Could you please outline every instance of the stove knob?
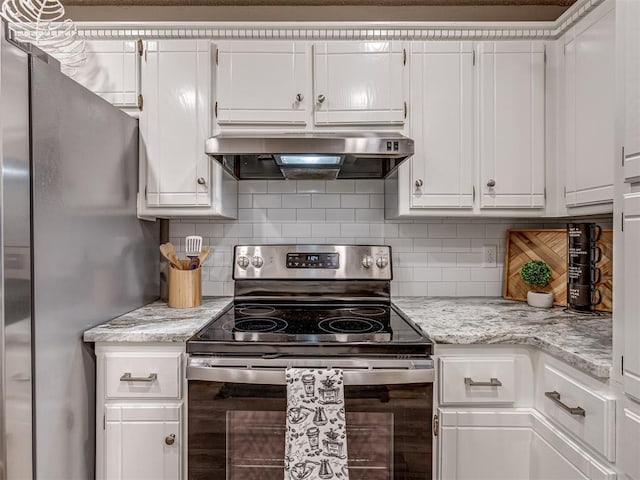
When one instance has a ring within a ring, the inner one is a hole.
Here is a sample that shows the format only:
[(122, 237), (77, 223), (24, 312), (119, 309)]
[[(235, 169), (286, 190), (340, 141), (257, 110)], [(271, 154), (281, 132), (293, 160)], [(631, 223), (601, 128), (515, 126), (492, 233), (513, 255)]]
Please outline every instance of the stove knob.
[(385, 268), (388, 264), (388, 259), (385, 257), (377, 257), (376, 260), (376, 264), (380, 269)]
[(374, 261), (372, 257), (368, 255), (362, 258), (362, 266), (367, 269), (371, 267), (373, 265)]
[(245, 269), (249, 266), (249, 259), (248, 257), (243, 255), (244, 256), (239, 256), (237, 260), (237, 264), (240, 268)]
[(260, 256), (254, 256), (251, 261), (251, 264), (256, 268), (260, 268), (263, 266), (264, 262), (263, 258)]

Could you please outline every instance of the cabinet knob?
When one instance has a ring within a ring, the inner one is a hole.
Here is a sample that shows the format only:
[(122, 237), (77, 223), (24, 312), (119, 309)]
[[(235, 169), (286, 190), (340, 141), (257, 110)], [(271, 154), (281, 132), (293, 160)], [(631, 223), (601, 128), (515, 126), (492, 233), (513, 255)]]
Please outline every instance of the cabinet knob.
[(323, 103), (325, 100), (325, 96), (321, 94), (322, 95), (319, 95), (317, 99), (318, 101), (318, 103)]
[(296, 96), (296, 101), (298, 102), (302, 102), (304, 99), (304, 95), (300, 93), (299, 92)]
[(206, 181), (204, 177), (200, 177), (197, 179), (197, 183), (200, 185), (205, 185), (206, 183)]
[(496, 181), (493, 179), (489, 179), (487, 183), (487, 187), (491, 188), (496, 186)]
[(166, 437), (165, 436), (165, 441), (166, 445), (173, 445), (175, 442), (176, 435), (175, 434), (171, 434)]
[(423, 185), (423, 180), (421, 179), (417, 179), (415, 182), (416, 189), (417, 188), (421, 188)]

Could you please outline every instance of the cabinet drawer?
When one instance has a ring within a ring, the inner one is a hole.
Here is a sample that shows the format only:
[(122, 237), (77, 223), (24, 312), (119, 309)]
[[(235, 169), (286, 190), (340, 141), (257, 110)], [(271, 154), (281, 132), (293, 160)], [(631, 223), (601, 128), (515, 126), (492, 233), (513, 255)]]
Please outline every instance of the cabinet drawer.
[(151, 353), (138, 355), (130, 353), (105, 353), (105, 395), (107, 399), (124, 398), (180, 398), (181, 394), (180, 385), (181, 353), (173, 352), (169, 353)]
[(464, 404), (468, 403), (479, 404), (507, 404), (514, 403), (516, 399), (515, 388), (515, 370), (516, 366), (514, 357), (471, 357), (465, 356), (464, 358), (444, 357), (440, 359), (440, 404)]
[(544, 414), (602, 454), (610, 461), (615, 461), (615, 400), (607, 397), (581, 383), (581, 382), (546, 364), (544, 371), (543, 388), (539, 395), (543, 396), (542, 409)]

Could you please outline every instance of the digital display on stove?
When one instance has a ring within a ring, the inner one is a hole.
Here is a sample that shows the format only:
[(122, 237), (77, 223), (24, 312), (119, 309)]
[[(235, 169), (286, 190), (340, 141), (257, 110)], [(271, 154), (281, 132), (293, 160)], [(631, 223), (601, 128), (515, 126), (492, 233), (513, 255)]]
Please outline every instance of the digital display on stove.
[(323, 269), (339, 269), (339, 253), (288, 253), (286, 261), (287, 268), (300, 268)]

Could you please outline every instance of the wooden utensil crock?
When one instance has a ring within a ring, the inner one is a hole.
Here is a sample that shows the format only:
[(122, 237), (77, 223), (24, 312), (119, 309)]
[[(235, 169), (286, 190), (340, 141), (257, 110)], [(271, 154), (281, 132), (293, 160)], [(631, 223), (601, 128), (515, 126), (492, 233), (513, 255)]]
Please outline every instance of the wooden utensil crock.
[[(169, 265), (168, 278), (168, 306), (172, 308), (187, 308), (196, 307), (202, 304), (201, 281), (201, 268), (190, 270), (182, 270), (176, 269), (173, 265)], [(190, 262), (187, 260), (180, 260), (184, 266), (184, 262)], [(187, 269), (187, 266), (182, 267)]]

